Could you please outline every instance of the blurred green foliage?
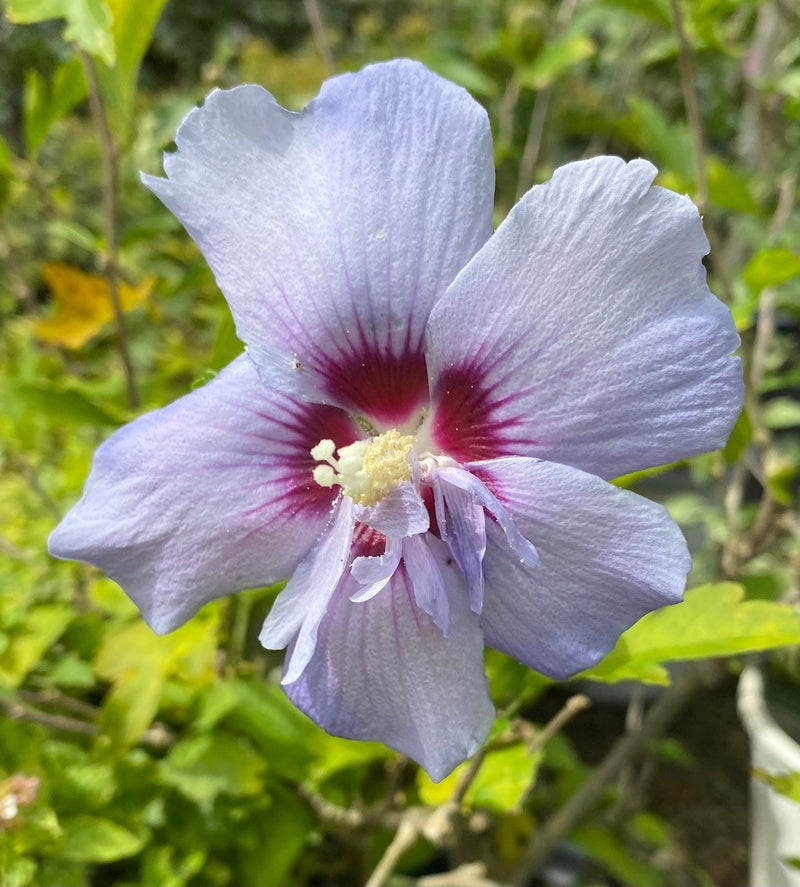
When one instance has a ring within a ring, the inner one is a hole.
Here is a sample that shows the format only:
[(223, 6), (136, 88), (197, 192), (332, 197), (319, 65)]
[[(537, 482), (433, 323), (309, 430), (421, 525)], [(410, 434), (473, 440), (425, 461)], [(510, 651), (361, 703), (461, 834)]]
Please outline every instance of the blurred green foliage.
[[(278, 588), (254, 590), (212, 605), (172, 636), (155, 638), (116, 584), (84, 565), (54, 562), (44, 554), (47, 534), (79, 492), (95, 447), (114, 427), (203, 383), (242, 349), (206, 263), (174, 219), (138, 182), (139, 169), (155, 173), (183, 115), (213, 87), (259, 81), (289, 107), (301, 108), (326, 76), (326, 51), (341, 70), (400, 55), (415, 57), (469, 89), (488, 109), (495, 136), (498, 221), (525, 189), (568, 160), (605, 152), (653, 159), (663, 185), (691, 195), (701, 204), (713, 250), (707, 264), (713, 289), (730, 304), (743, 338), (748, 403), (725, 451), (617, 481), (664, 502), (690, 539), (695, 566), (686, 603), (643, 619), (586, 678), (666, 683), (665, 661), (731, 655), (800, 641), (796, 603), (800, 558), (796, 505), (800, 464), (800, 212), (797, 208), (800, 137), (800, 16), (792, 3), (749, 0), (686, 0), (681, 7), (695, 71), (682, 64), (669, 0), (427, 0), (321, 3), (324, 31), (314, 35), (302, 4), (290, 0), (170, 0), (6, 0), (0, 40), (0, 705), (0, 881), (5, 887), (89, 885), (194, 885), (349, 884), (363, 880), (387, 844), (392, 811), (447, 802), (468, 764), (438, 786), (382, 746), (332, 739), (291, 706), (276, 682), (280, 657), (257, 647), (257, 629)], [(493, 818), (488, 850), (499, 872), (512, 863), (532, 829), (559, 808), (584, 781), (588, 769), (564, 734), (531, 751), (540, 730), (536, 704), (549, 682), (489, 650), (489, 682), (500, 711), (489, 752), (462, 801)], [(675, 840), (668, 824), (648, 810), (627, 811), (576, 829), (571, 838), (618, 882), (639, 885), (676, 883), (665, 849)], [(109, 272), (143, 297), (122, 303), (138, 407), (127, 396), (113, 311), (102, 308)], [(62, 300), (47, 275), (54, 262), (75, 270), (70, 297)], [(418, 872), (435, 863), (433, 847), (422, 846), (404, 864)], [(686, 89), (698, 96), (702, 134), (685, 114)], [(93, 89), (105, 109), (109, 133), (105, 139), (90, 104)], [(108, 210), (108, 159), (113, 160), (117, 206)], [(378, 811), (348, 826), (351, 811)]]

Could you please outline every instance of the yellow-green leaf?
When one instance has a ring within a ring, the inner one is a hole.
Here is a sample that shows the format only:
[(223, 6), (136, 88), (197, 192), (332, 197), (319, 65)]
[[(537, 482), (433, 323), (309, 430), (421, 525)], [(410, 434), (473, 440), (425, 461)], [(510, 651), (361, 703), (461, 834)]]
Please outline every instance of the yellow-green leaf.
[(173, 787), (186, 797), (202, 807), (208, 807), (221, 792), (234, 796), (255, 795), (261, 792), (266, 762), (245, 739), (225, 733), (217, 732), (186, 738), (173, 746), (166, 758), (159, 764), (159, 775), (162, 782)]
[(596, 47), (591, 38), (584, 34), (573, 33), (564, 36), (547, 44), (531, 64), (520, 69), (518, 76), (522, 85), (532, 89), (538, 90), (551, 85), (573, 66), (595, 54)]
[(149, 669), (160, 672), (165, 676), (177, 676), (198, 686), (213, 681), (217, 646), (217, 631), (219, 620), (219, 609), (214, 607), (208, 607), (177, 631), (164, 636), (155, 635), (143, 621), (139, 620), (119, 630), (107, 634), (95, 659), (95, 670), (99, 677), (114, 681), (131, 671)]
[(746, 267), (743, 273), (745, 281), (752, 290), (757, 293), (765, 288), (777, 286), (792, 278), (800, 275), (800, 255), (783, 248), (771, 248), (762, 250), (755, 254)]
[(31, 385), (25, 384), (19, 385), (12, 393), (13, 397), (18, 400), (29, 410), (47, 415), (51, 421), (68, 424), (78, 424), (98, 426), (114, 426), (122, 424), (123, 420), (121, 416), (113, 413), (93, 402), (80, 391), (74, 388), (44, 383)]
[(219, 325), (213, 346), (209, 366), (214, 371), (220, 370), (242, 353), (244, 346), (237, 336), (235, 326), (230, 312), (226, 310)]
[(52, 19), (65, 19), (64, 40), (73, 41), (90, 54), (98, 57), (107, 64), (113, 64), (115, 56), (111, 31), (112, 15), (104, 0), (6, 0), (5, 12), (10, 21), (20, 24), (36, 23)]
[(733, 211), (753, 214), (758, 212), (759, 207), (752, 195), (750, 179), (744, 174), (736, 170), (715, 156), (709, 156), (707, 162), (708, 184), (711, 201), (716, 205)]
[[(464, 796), (464, 803), (469, 806), (480, 806), (498, 812), (506, 812), (517, 808), (534, 779), (542, 755), (541, 751), (532, 755), (523, 743), (491, 751), (487, 756)], [(417, 783), (421, 799), (428, 805), (437, 806), (450, 798), (470, 763), (465, 761), (446, 778), (435, 784), (423, 770), (418, 770)]]
[(115, 748), (126, 748), (137, 743), (154, 720), (159, 708), (164, 682), (164, 673), (156, 667), (147, 667), (127, 671), (117, 679), (105, 699), (102, 708), (99, 725), (102, 733), (110, 737)]
[(158, 636), (141, 620), (106, 635), (94, 661), (95, 672), (100, 677), (114, 683), (104, 702), (100, 723), (101, 730), (119, 746), (126, 747), (138, 742), (157, 714), (167, 678), (178, 677), (189, 692), (214, 680), (217, 645), (218, 608), (209, 607), (180, 629), (166, 636)]
[(146, 837), (135, 833), (109, 820), (93, 816), (83, 815), (65, 819), (62, 823), (64, 834), (64, 846), (59, 855), (65, 859), (77, 862), (107, 863), (133, 856), (143, 848), (146, 842)]
[(115, 49), (116, 59), (112, 67), (102, 68), (99, 73), (102, 88), (110, 113), (121, 129), (129, 125), (140, 64), (150, 42), (156, 23), (165, 4), (165, 0), (107, 0), (113, 19), (111, 32)]
[(734, 583), (719, 583), (701, 586), (687, 592), (684, 602), (648, 614), (622, 635), (614, 649), (594, 668), (582, 673), (581, 677), (610, 682), (625, 680), (638, 680), (648, 683), (669, 684), (669, 677), (663, 663), (680, 660), (728, 656), (800, 643), (800, 613), (788, 605), (764, 600), (744, 601), (744, 587)]
[(763, 411), (763, 421), (767, 427), (776, 429), (791, 428), (800, 425), (800, 404), (792, 397), (778, 397), (768, 401), (765, 405)]
[(31, 669), (35, 667), (42, 656), (64, 631), (75, 614), (71, 607), (58, 604), (35, 606), (26, 615), (24, 621), (9, 638), (7, 646), (0, 655), (0, 683), (9, 686), (18, 686)]
[(56, 70), (53, 76), (47, 79), (34, 70), (27, 71), (25, 82), (24, 107), (24, 126), (25, 142), (29, 152), (35, 155), (54, 123), (63, 118), (87, 93), (87, 85), (80, 59), (75, 56)]
[(772, 774), (762, 769), (754, 767), (751, 772), (753, 777), (758, 780), (764, 782), (770, 786), (778, 793), (799, 804), (800, 804), (800, 772), (795, 771), (788, 773), (778, 775)]
[(735, 425), (724, 448), (723, 453), (725, 460), (728, 464), (732, 464), (736, 462), (745, 451), (752, 438), (753, 434), (752, 422), (746, 409), (743, 409), (739, 416)]

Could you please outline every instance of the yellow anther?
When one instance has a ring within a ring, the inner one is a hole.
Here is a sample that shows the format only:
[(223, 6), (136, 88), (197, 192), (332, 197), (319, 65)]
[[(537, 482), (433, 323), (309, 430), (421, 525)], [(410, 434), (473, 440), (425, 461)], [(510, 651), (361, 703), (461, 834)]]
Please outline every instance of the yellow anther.
[(367, 506), (376, 504), (392, 489), (412, 477), (410, 457), (415, 438), (410, 435), (402, 435), (394, 428), (367, 441), (362, 440), (338, 449), (338, 458), (334, 458), (335, 443), (327, 439), (320, 441), (310, 452), (317, 461), (328, 463), (316, 467), (313, 472), (314, 480), (322, 486), (330, 487), (336, 484), (340, 485), (344, 494), (350, 496), (356, 503)]

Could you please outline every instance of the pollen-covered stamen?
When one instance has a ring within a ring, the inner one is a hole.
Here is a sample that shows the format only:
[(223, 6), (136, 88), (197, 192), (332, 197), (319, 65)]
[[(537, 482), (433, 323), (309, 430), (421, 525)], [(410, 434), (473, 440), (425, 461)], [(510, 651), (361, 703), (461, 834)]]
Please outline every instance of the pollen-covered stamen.
[(369, 440), (362, 440), (338, 449), (338, 458), (334, 457), (335, 445), (332, 440), (322, 439), (310, 452), (316, 461), (327, 463), (315, 467), (313, 474), (314, 480), (321, 486), (330, 487), (336, 484), (340, 485), (344, 494), (350, 496), (357, 504), (368, 506), (375, 505), (391, 490), (412, 477), (412, 467), (410, 456), (414, 443), (413, 435), (402, 435), (394, 428)]

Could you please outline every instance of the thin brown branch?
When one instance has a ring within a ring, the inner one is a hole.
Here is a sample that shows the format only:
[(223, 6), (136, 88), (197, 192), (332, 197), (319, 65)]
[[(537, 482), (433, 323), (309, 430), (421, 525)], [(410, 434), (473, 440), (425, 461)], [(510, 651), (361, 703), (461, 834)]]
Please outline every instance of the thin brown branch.
[[(522, 733), (529, 755), (534, 755), (546, 745), (553, 736), (557, 733), (576, 715), (590, 706), (591, 702), (588, 697), (582, 694), (578, 694), (569, 698), (564, 705), (540, 731), (536, 732), (525, 722), (518, 722), (528, 727), (527, 731)], [(461, 776), (453, 793), (447, 802), (457, 809), (461, 808), (464, 799), (488, 754), (493, 750), (518, 742), (520, 730), (517, 730), (514, 736), (500, 736), (490, 743), (485, 744), (469, 761), (469, 765)]]
[(591, 701), (585, 694), (576, 694), (568, 699), (560, 711), (556, 713), (553, 717), (528, 745), (528, 750), (532, 754), (542, 749), (550, 740), (554, 736), (564, 728), (568, 722), (578, 714), (591, 706)]
[(12, 471), (22, 476), (33, 492), (37, 495), (44, 506), (56, 520), (60, 520), (62, 516), (61, 508), (40, 482), (38, 467), (28, 462), (26, 458), (20, 454), (6, 450), (1, 457), (6, 466)]
[(670, 0), (674, 29), (678, 44), (678, 60), (681, 84), (689, 129), (692, 142), (695, 176), (697, 191), (697, 200), (702, 216), (708, 212), (710, 205), (708, 177), (705, 158), (705, 139), (702, 119), (696, 85), (696, 67), (693, 50), (687, 36), (679, 0)]
[(317, 49), (324, 62), (329, 75), (336, 73), (336, 66), (331, 46), (326, 33), (324, 23), (317, 0), (303, 0), (305, 10), (312, 32)]
[(512, 75), (507, 85), (500, 103), (498, 118), (498, 142), (506, 145), (512, 143), (514, 131), (514, 117), (521, 90), (520, 82), (516, 76)]
[(418, 839), (422, 836), (428, 816), (428, 811), (421, 808), (409, 808), (405, 812), (391, 841), (375, 868), (365, 883), (365, 887), (382, 887), (397, 865), (403, 854), (414, 846)]
[(331, 802), (304, 786), (298, 784), (297, 791), (301, 798), (307, 803), (322, 822), (337, 829), (351, 832), (364, 828), (367, 822), (365, 811), (359, 806), (355, 805), (345, 808)]
[[(494, 749), (510, 744), (508, 736), (499, 737), (479, 750), (471, 759), (468, 766), (460, 777), (454, 791), (445, 802), (434, 808), (410, 808), (404, 811), (399, 821), (395, 835), (366, 883), (365, 887), (381, 887), (392, 873), (404, 853), (413, 847), (420, 838), (424, 838), (436, 846), (446, 845), (456, 832), (457, 822), (462, 816), (461, 808), (467, 792), (477, 775), (488, 754)], [(522, 734), (529, 752), (532, 756), (541, 749), (570, 719), (590, 705), (590, 699), (580, 694), (571, 697), (543, 729), (529, 738)], [(477, 870), (473, 867), (458, 871), (459, 876), (475, 875)], [(482, 880), (473, 882), (477, 884), (490, 884), (483, 869)], [(519, 741), (519, 730), (510, 740), (514, 744)]]
[[(776, 302), (774, 289), (767, 287), (760, 294), (755, 338), (750, 368), (750, 389), (755, 398), (760, 392), (764, 377), (767, 357), (776, 329), (775, 318)], [(767, 239), (768, 244), (773, 244), (778, 239), (790, 216), (795, 202), (797, 183), (797, 175), (793, 173), (782, 176), (777, 205), (770, 224)], [(763, 427), (760, 423), (760, 416), (753, 416), (759, 424), (759, 430), (763, 432)]]
[[(91, 720), (47, 712), (22, 700), (4, 697), (0, 697), (0, 710), (9, 718), (38, 724), (54, 731), (72, 733), (96, 737), (100, 732), (96, 719), (100, 715), (100, 710), (74, 699), (74, 711), (78, 708), (87, 715), (91, 712), (95, 718)], [(175, 740), (175, 735), (164, 723), (156, 722), (149, 727), (140, 740), (141, 745), (159, 749), (169, 747)], [(31, 699), (31, 691), (22, 691), (27, 696)], [(59, 700), (63, 705), (64, 696)]]
[[(527, 135), (518, 173), (517, 198), (521, 197), (532, 186), (537, 162), (541, 148), (542, 139), (552, 91), (552, 86), (548, 85), (538, 91), (535, 98)], [(556, 38), (563, 33), (572, 17), (578, 4), (578, 0), (562, 0), (556, 16), (555, 23), (550, 38)]]
[(1, 535), (0, 536), (0, 553), (11, 559), (26, 563), (32, 562), (33, 558), (29, 554)]
[[(578, 714), (591, 706), (591, 701), (585, 694), (576, 694), (568, 699), (564, 705), (539, 732), (533, 732), (527, 722), (523, 722), (528, 729), (534, 734), (526, 740), (526, 746), (529, 754), (533, 755), (543, 749), (551, 739), (565, 727), (568, 722)], [(535, 770), (534, 777), (525, 790), (518, 804), (519, 808), (523, 808), (532, 796), (537, 785), (536, 772)]]
[[(773, 289), (765, 288), (760, 295), (746, 391), (746, 406), (754, 431), (754, 435), (762, 451), (760, 457), (743, 456), (733, 468), (724, 495), (723, 503), (727, 529), (726, 540), (721, 553), (721, 564), (724, 575), (730, 578), (737, 578), (746, 562), (759, 553), (772, 536), (779, 509), (773, 497), (763, 470), (763, 461), (772, 446), (772, 435), (763, 420), (760, 396), (769, 354), (776, 331), (776, 295)], [(791, 215), (796, 197), (797, 177), (794, 172), (783, 176), (780, 183), (777, 205), (767, 233), (767, 244), (774, 244), (780, 237)], [(755, 519), (747, 531), (743, 532), (739, 520), (748, 472), (758, 480), (762, 487), (762, 496)]]
[(591, 812), (594, 805), (609, 782), (613, 780), (630, 760), (641, 753), (644, 746), (662, 733), (688, 702), (695, 692), (706, 683), (706, 671), (701, 664), (691, 663), (685, 670), (682, 676), (671, 685), (645, 715), (640, 730), (626, 734), (617, 741), (605, 758), (564, 805), (537, 829), (520, 855), (516, 868), (514, 883), (523, 883), (535, 872), (539, 870), (558, 842), (568, 834), (578, 822)]
[(460, 809), (469, 788), (477, 776), (480, 769), (483, 764), (490, 749), (490, 745), (485, 745), (470, 759), (466, 769), (459, 779), (455, 789), (449, 800), (449, 801), (456, 809)]
[(98, 134), (102, 167), (106, 245), (107, 253), (103, 271), (109, 286), (109, 293), (115, 322), (117, 345), (119, 351), (126, 383), (127, 401), (129, 408), (134, 409), (139, 405), (139, 401), (134, 368), (129, 349), (126, 321), (121, 304), (119, 289), (119, 231), (117, 149), (111, 132), (94, 61), (92, 57), (82, 50), (78, 49), (88, 86), (88, 98), (93, 121)]
[(19, 695), (22, 700), (36, 706), (49, 706), (58, 707), (91, 721), (96, 719), (99, 715), (99, 709), (90, 704), (62, 693), (55, 689), (51, 688), (39, 691), (31, 690), (19, 690)]
[(489, 878), (486, 866), (482, 861), (465, 863), (449, 871), (424, 876), (416, 881), (416, 887), (504, 887), (499, 883)]
[(55, 731), (74, 733), (90, 736), (98, 735), (99, 731), (98, 726), (94, 723), (76, 718), (60, 715), (47, 713), (25, 703), (0, 697), (0, 708), (11, 720), (22, 720), (41, 725)]

